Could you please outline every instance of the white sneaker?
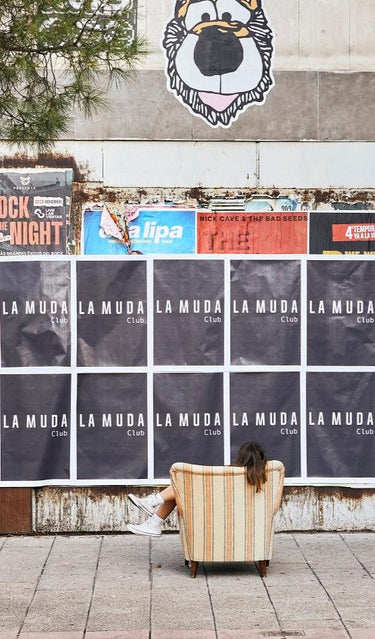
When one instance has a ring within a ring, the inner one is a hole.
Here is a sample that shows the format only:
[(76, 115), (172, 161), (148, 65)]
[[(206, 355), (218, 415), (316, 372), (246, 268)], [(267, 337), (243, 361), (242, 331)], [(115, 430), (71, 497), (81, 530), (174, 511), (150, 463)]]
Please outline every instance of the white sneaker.
[(131, 532), (137, 535), (142, 535), (146, 536), (159, 537), (162, 533), (160, 524), (149, 520), (139, 525), (133, 524), (128, 524), (127, 528)]
[(149, 495), (143, 498), (140, 498), (133, 494), (129, 494), (128, 499), (138, 508), (150, 516), (154, 514), (159, 504), (155, 502), (155, 495)]

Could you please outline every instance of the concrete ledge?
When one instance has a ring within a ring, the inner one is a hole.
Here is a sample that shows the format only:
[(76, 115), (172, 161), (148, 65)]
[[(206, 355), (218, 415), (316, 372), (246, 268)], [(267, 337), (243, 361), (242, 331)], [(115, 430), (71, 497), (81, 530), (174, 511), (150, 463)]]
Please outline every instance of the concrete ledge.
[(319, 71), (275, 71), (275, 84), (263, 105), (249, 107), (229, 129), (213, 128), (189, 112), (167, 89), (167, 80), (162, 70), (144, 70), (137, 73), (134, 79), (107, 93), (112, 110), (88, 120), (77, 112), (72, 135), (73, 140), (109, 140), (128, 139), (155, 140), (278, 141), (298, 141), (303, 140), (326, 141), (375, 141), (375, 119), (372, 98), (375, 86), (375, 72), (338, 73)]
[[(49, 487), (33, 489), (33, 533), (48, 533), (121, 532), (126, 531), (127, 521), (140, 522), (144, 519), (137, 509), (130, 504), (127, 498), (129, 492), (144, 494), (155, 491), (155, 488), (147, 488), (115, 486), (111, 487), (93, 487), (81, 488)], [(282, 505), (277, 515), (275, 527), (277, 532), (309, 531), (374, 531), (375, 489), (365, 489), (341, 487), (285, 487)], [(177, 514), (172, 514), (165, 525), (166, 530), (177, 531)]]

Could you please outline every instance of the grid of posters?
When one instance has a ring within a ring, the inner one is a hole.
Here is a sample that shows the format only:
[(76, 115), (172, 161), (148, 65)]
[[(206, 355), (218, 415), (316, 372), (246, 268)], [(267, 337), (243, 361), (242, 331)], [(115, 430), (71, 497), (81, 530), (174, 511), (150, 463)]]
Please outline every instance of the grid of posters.
[(145, 483), (166, 481), (171, 463), (181, 461), (210, 465), (234, 463), (239, 445), (253, 438), (264, 446), (269, 457), (283, 460), (290, 482), (374, 481), (375, 313), (372, 287), (375, 271), (375, 258), (297, 256), (212, 256), (135, 257), (94, 259), (71, 257), (0, 261), (0, 337), (1, 357), (0, 380), (0, 481), (5, 485), (112, 483)]

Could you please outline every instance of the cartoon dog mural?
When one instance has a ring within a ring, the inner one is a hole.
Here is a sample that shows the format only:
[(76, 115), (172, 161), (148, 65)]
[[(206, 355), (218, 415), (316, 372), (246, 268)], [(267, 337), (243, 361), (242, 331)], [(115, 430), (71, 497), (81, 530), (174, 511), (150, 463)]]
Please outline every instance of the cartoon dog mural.
[(239, 113), (253, 103), (261, 104), (273, 84), (271, 69), (272, 47), (272, 33), (262, 7), (262, 0), (176, 0), (175, 16), (166, 26), (163, 43), (168, 59), (167, 70), (170, 90), (194, 113), (199, 115), (210, 125), (228, 127), (238, 117)]

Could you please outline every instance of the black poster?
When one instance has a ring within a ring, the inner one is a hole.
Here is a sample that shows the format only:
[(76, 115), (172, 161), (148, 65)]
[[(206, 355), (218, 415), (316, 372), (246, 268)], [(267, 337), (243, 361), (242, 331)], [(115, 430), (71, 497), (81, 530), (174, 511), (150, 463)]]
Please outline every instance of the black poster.
[(147, 479), (147, 375), (135, 373), (127, 374), (83, 374), (78, 376), (77, 425), (77, 475), (78, 479)]
[(0, 171), (0, 255), (57, 254), (66, 254), (67, 220), (70, 205), (73, 170), (34, 170), (27, 171)]
[(223, 364), (224, 324), (224, 262), (217, 260), (163, 260), (154, 262), (154, 295), (155, 299), (154, 320), (154, 359), (156, 365), (216, 365)]
[(374, 294), (375, 262), (348, 260), (338, 261), (313, 261), (308, 263), (308, 284), (307, 361), (309, 365), (345, 365), (349, 366), (362, 365), (373, 365), (375, 361), (375, 298)]
[(359, 372), (319, 372), (307, 374), (307, 468), (309, 477), (374, 477), (375, 443), (375, 374)]
[(284, 463), (287, 477), (299, 476), (301, 472), (300, 463), (300, 398), (299, 373), (294, 372), (266, 373), (231, 373), (230, 389), (231, 401), (231, 462), (235, 463), (239, 448), (243, 442), (253, 440), (259, 442), (264, 448), (268, 459), (278, 459)]
[(0, 330), (1, 366), (6, 367), (45, 366), (70, 366), (70, 263), (65, 261), (27, 261), (25, 262), (0, 262)]
[(20, 374), (0, 375), (1, 452), (1, 480), (6, 481), (36, 481), (57, 479), (62, 481), (70, 478), (70, 375), (48, 374), (32, 375)]
[(144, 366), (147, 362), (147, 313), (146, 290), (146, 262), (142, 261), (85, 261), (77, 263), (77, 295), (78, 339), (77, 360), (78, 366)]
[(232, 260), (231, 268), (231, 363), (239, 365), (291, 365), (300, 363), (300, 261), (264, 260), (255, 261), (239, 260)]
[(310, 212), (309, 252), (312, 254), (375, 254), (375, 213), (370, 211), (360, 211), (352, 210), (350, 211), (340, 211), (330, 212), (316, 211)]
[(223, 378), (221, 374), (189, 373), (154, 374), (154, 440), (155, 478), (164, 478), (169, 476), (169, 470), (172, 464), (177, 461), (205, 465), (223, 465)]

